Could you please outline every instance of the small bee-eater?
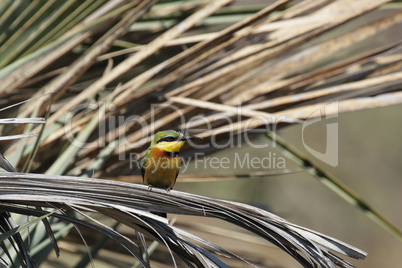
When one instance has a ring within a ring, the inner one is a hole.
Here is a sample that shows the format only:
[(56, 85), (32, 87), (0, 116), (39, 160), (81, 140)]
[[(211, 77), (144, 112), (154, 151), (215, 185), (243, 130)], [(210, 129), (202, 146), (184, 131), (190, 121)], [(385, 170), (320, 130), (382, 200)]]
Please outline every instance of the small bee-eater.
[(179, 171), (181, 163), (179, 152), (180, 149), (184, 144), (186, 140), (195, 139), (200, 139), (199, 137), (191, 136), (185, 137), (182, 133), (171, 130), (161, 131), (156, 133), (153, 140), (144, 157), (141, 172), (142, 170), (143, 183), (150, 187), (163, 188), (168, 190), (172, 189), (176, 181)]

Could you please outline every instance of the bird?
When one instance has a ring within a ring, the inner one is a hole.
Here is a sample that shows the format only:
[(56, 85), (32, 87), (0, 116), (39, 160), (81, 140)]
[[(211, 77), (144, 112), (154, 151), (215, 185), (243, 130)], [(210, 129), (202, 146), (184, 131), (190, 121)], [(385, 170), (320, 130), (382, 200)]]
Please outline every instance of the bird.
[[(146, 152), (142, 163), (141, 170), (144, 185), (148, 185), (151, 190), (153, 187), (165, 189), (169, 192), (173, 187), (177, 179), (181, 165), (181, 161), (179, 151), (186, 141), (189, 140), (200, 139), (199, 137), (193, 136), (185, 136), (180, 132), (172, 130), (167, 130), (163, 131), (160, 131), (156, 133), (149, 147)], [(166, 213), (153, 213), (165, 217), (166, 217)]]

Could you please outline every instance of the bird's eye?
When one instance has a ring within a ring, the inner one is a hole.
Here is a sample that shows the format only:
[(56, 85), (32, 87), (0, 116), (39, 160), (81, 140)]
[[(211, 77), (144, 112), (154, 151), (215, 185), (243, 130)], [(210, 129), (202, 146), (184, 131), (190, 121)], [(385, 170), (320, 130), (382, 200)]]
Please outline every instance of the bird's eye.
[(174, 140), (175, 138), (172, 136), (166, 136), (164, 137), (157, 142), (160, 142), (165, 141), (166, 142), (170, 142)]

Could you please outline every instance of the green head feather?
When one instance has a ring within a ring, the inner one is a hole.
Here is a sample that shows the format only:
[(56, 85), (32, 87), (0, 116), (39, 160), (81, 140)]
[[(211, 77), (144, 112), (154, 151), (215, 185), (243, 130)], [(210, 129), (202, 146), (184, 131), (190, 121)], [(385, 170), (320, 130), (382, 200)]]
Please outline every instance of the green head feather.
[(177, 140), (175, 139), (180, 138), (184, 135), (182, 133), (172, 130), (167, 130), (163, 131), (160, 131), (156, 133), (152, 142), (150, 146), (152, 147), (160, 141), (166, 139), (164, 140), (168, 140), (170, 138), (173, 140)]
[(143, 166), (144, 165), (150, 151), (152, 147), (165, 138), (167, 138), (171, 136), (174, 140), (175, 139), (183, 137), (183, 133), (172, 130), (166, 130), (164, 131), (160, 131), (155, 134), (154, 138), (144, 156), (143, 162)]

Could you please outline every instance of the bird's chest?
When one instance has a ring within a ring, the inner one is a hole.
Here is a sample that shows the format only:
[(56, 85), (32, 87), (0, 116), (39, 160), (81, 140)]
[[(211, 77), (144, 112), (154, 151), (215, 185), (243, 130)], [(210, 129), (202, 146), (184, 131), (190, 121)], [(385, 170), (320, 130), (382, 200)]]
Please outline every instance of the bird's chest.
[(161, 150), (151, 150), (144, 164), (145, 171), (144, 178), (144, 183), (152, 185), (153, 187), (164, 188), (172, 188), (175, 182), (178, 171), (179, 172), (181, 161), (179, 156), (173, 156)]

